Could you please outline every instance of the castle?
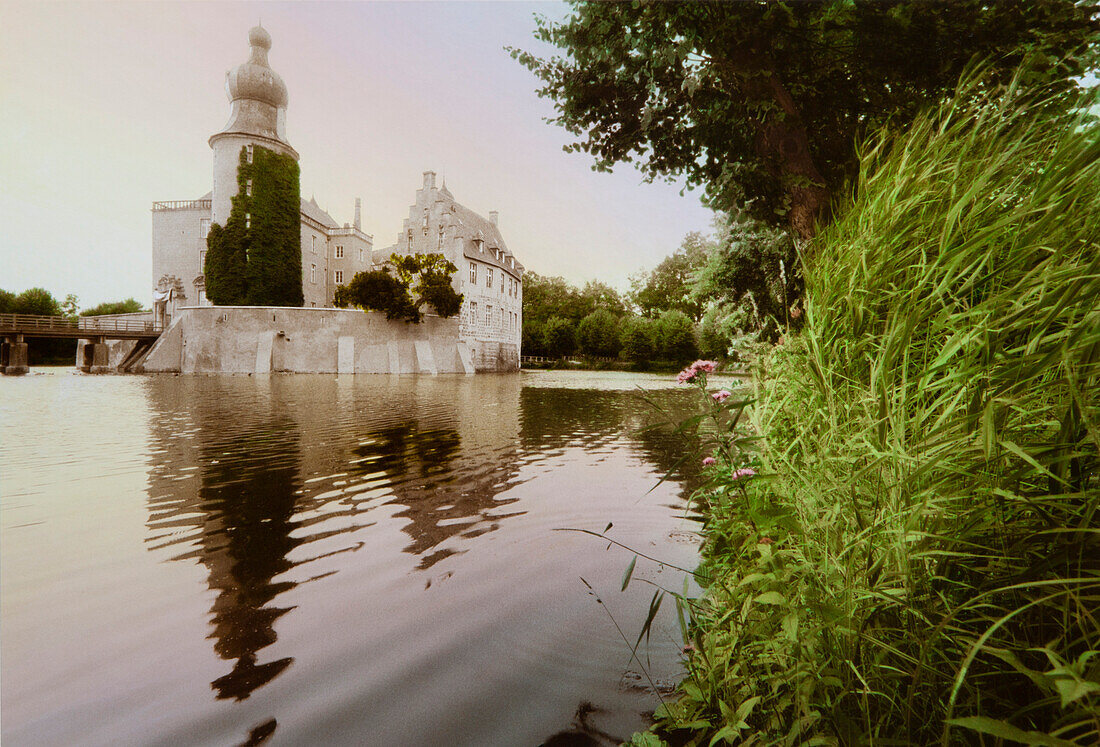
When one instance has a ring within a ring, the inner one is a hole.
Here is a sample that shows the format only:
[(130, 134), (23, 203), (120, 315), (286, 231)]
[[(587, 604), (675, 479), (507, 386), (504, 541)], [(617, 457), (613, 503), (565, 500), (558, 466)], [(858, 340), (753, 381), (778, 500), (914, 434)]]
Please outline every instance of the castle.
[[(303, 307), (333, 310), (334, 291), (358, 272), (383, 266), (392, 254), (441, 253), (459, 268), (451, 282), (464, 299), (457, 321), (426, 317), (427, 325), (386, 326), (385, 341), (376, 340), (378, 329), (362, 338), (358, 358), (339, 368), (334, 351), (331, 367), (322, 362), (310, 370), (388, 371), (392, 372), (518, 370), (522, 321), (522, 266), (509, 251), (499, 231), (497, 213), (492, 211), (487, 219), (456, 202), (445, 184), (437, 186), (434, 171), (423, 173), (423, 182), (395, 244), (383, 250), (373, 249), (373, 237), (361, 229), (361, 201), (356, 198), (353, 222), (341, 226), (313, 200), (300, 200), (300, 227)], [(208, 233), (213, 224), (225, 226), (239, 188), (238, 169), (243, 152), (249, 160), (255, 147), (264, 148), (297, 161), (299, 156), (285, 134), (288, 96), (284, 82), (267, 61), (272, 37), (260, 25), (249, 30), (250, 57), (226, 74), (226, 91), (231, 103), (229, 122), (208, 140), (213, 153), (213, 189), (199, 199), (152, 203), (152, 259), (154, 318), (169, 328), (187, 312), (190, 324), (211, 315), (199, 311), (206, 307), (225, 310), (223, 322), (229, 322), (229, 311), (254, 307), (212, 307), (206, 295), (204, 268)], [(422, 358), (428, 339), (434, 345), (455, 346), (455, 362), (450, 364), (451, 354), (434, 355), (430, 365), (406, 361), (392, 346), (403, 341), (419, 341)], [(364, 347), (386, 345), (385, 362), (361, 360)], [(280, 370), (275, 357), (261, 363), (262, 353), (257, 353), (256, 370)], [(298, 319), (289, 308), (280, 307), (271, 321)], [(297, 326), (305, 335), (314, 326), (319, 333), (324, 324)], [(355, 324), (350, 317), (339, 316), (341, 325)], [(211, 370), (209, 353), (206, 365), (193, 370)], [(283, 360), (296, 359), (290, 351), (284, 351)], [(158, 370), (189, 370), (181, 359), (181, 367)], [(158, 359), (156, 348), (149, 361)], [(242, 186), (251, 191), (251, 181)]]

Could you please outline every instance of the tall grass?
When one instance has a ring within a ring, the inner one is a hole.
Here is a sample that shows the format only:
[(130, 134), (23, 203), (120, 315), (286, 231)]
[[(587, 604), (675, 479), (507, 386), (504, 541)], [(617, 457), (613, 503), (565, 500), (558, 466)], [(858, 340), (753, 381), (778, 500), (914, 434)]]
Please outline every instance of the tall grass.
[(694, 639), (681, 699), (658, 713), (663, 727), (689, 743), (734, 742), (778, 744), (1098, 744), (1100, 732), (1100, 135), (1084, 118), (1065, 115), (1065, 102), (1032, 99), (1015, 84), (990, 92), (975, 72), (950, 101), (901, 132), (883, 132), (865, 146), (856, 196), (820, 238), (807, 281), (806, 324), (801, 334), (776, 350), (760, 372), (754, 422), (763, 438), (754, 479), (732, 481), (728, 462), (699, 497), (708, 515), (706, 562), (700, 573), (709, 586), (706, 598), (692, 602)]

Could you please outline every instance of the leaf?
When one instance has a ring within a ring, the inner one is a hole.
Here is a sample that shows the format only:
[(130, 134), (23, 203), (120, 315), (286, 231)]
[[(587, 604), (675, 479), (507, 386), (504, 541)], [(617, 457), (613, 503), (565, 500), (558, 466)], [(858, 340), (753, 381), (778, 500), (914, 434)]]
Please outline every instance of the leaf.
[(982, 733), (1010, 740), (1027, 745), (1040, 745), (1046, 747), (1073, 747), (1074, 743), (1056, 738), (1042, 733), (1031, 731), (1026, 732), (1006, 722), (982, 716), (975, 716), (953, 719), (949, 719), (946, 723), (952, 726), (958, 726)]
[(781, 605), (786, 603), (785, 597), (777, 591), (767, 591), (755, 597), (754, 602), (758, 604)]
[(624, 574), (622, 581), (621, 590), (625, 591), (628, 585), (635, 567), (638, 556), (636, 554), (629, 564)]

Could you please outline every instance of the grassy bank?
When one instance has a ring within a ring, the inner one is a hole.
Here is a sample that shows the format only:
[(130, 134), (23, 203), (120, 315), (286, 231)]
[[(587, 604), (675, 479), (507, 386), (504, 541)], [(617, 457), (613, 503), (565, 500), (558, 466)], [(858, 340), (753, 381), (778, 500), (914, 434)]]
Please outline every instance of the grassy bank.
[[(658, 711), (660, 734), (679, 744), (1095, 744), (1100, 742), (1100, 142), (1096, 126), (1063, 118), (1059, 102), (1030, 100), (1014, 87), (989, 94), (975, 77), (947, 104), (900, 133), (884, 133), (865, 146), (857, 195), (819, 239), (807, 276), (806, 324), (802, 332), (761, 362), (751, 417), (761, 440), (752, 454), (718, 449), (711, 483), (696, 495), (707, 518), (704, 562), (698, 573), (708, 593), (700, 600), (680, 600), (690, 612), (691, 642), (680, 700)], [(638, 744), (656, 744), (660, 737), (637, 734)]]

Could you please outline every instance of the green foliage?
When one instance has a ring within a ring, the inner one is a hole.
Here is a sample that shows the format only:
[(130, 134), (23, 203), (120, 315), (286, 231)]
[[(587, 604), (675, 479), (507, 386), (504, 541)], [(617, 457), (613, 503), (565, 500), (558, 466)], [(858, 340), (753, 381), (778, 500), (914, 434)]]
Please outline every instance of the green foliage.
[(572, 321), (558, 317), (552, 317), (546, 322), (543, 333), (543, 346), (547, 354), (552, 357), (562, 357), (570, 355), (576, 350), (576, 336), (575, 327)]
[(390, 274), (388, 267), (378, 270), (358, 272), (347, 285), (336, 287), (334, 304), (338, 307), (354, 306), (367, 310), (384, 311), (388, 320), (400, 319), (408, 322), (419, 323), (422, 315), (413, 304), (406, 285), (402, 280)]
[(524, 276), (523, 299), (523, 316), (525, 325), (529, 322), (543, 324), (555, 316), (572, 321), (576, 325), (585, 317), (598, 309), (606, 309), (616, 316), (620, 316), (626, 312), (626, 306), (622, 298), (613, 288), (599, 281), (588, 281), (582, 289), (578, 289), (560, 277), (545, 277), (528, 271)]
[(1002, 744), (1096, 744), (1100, 739), (1100, 140), (1095, 129), (1059, 115), (1067, 103), (1027, 97), (1016, 84), (997, 91), (975, 76), (946, 104), (896, 134), (882, 132), (863, 148), (858, 196), (820, 238), (819, 260), (807, 273), (806, 325), (799, 336), (776, 348), (757, 371), (758, 404), (751, 413), (761, 440), (753, 477), (740, 473), (748, 459), (746, 441), (717, 444), (711, 482), (695, 496), (706, 517), (705, 598), (680, 600), (691, 617), (688, 674), (679, 699), (657, 713), (662, 729), (689, 732), (695, 744), (725, 740), (775, 744)]
[(545, 348), (545, 323), (537, 321), (530, 321), (524, 318), (522, 332), (522, 349), (525, 355), (540, 356), (544, 356), (548, 355)]
[(623, 320), (621, 331), (621, 356), (625, 359), (638, 365), (648, 364), (656, 359), (658, 350), (656, 342), (657, 328), (657, 321), (642, 317), (628, 317)]
[(681, 363), (695, 357), (697, 353), (694, 325), (689, 317), (681, 311), (676, 310), (664, 311), (656, 321), (655, 328), (655, 345), (657, 357), (663, 360)]
[(247, 149), (242, 147), (238, 167), (238, 194), (232, 198), (232, 209), (224, 227), (213, 223), (207, 238), (208, 249), (204, 269), (207, 296), (214, 303), (220, 305), (296, 306), (303, 305), (300, 235), (300, 204), (299, 167), (294, 158), (254, 145), (252, 163), (247, 162)]
[(607, 357), (616, 357), (621, 346), (619, 324), (619, 318), (607, 309), (598, 309), (583, 319), (577, 328), (577, 343), (580, 350), (584, 355)]
[(460, 312), (463, 296), (453, 290), (452, 277), (458, 268), (441, 254), (394, 255), (390, 260), (395, 272), (391, 276), (389, 266), (378, 270), (357, 273), (347, 285), (336, 287), (334, 303), (337, 307), (356, 306), (364, 309), (384, 311), (389, 319), (401, 319), (407, 322), (419, 323), (422, 319), (421, 307), (426, 303), (431, 305), (440, 317), (452, 317)]
[(745, 329), (759, 330), (764, 338), (774, 341), (781, 330), (793, 324), (799, 326), (790, 313), (801, 314), (798, 302), (802, 294), (801, 264), (793, 242), (786, 230), (768, 226), (758, 221), (720, 216), (716, 220), (718, 236), (704, 262), (694, 275), (690, 295), (699, 302), (716, 302), (739, 310), (749, 319)]
[(80, 312), (80, 316), (92, 316), (140, 312), (145, 310), (140, 302), (133, 298), (129, 298), (122, 301), (114, 302), (105, 302), (93, 307)]
[(631, 278), (632, 291), (629, 298), (641, 311), (644, 316), (655, 317), (662, 311), (677, 310), (684, 312), (695, 322), (700, 318), (703, 308), (702, 301), (691, 292), (693, 277), (706, 261), (709, 253), (714, 249), (712, 240), (698, 232), (692, 232), (685, 237), (679, 249), (665, 259), (652, 271), (639, 273)]
[(34, 287), (24, 291), (13, 299), (10, 313), (33, 315), (43, 315), (62, 316), (62, 307), (50, 292), (40, 287)]
[(684, 176), (689, 186), (703, 186), (711, 206), (773, 224), (785, 223), (803, 241), (814, 235), (814, 221), (828, 213), (831, 197), (857, 174), (858, 159), (854, 147), (861, 134), (888, 121), (901, 128), (923, 108), (950, 94), (966, 64), (975, 56), (996, 60), (992, 77), (1006, 81), (1026, 58), (1030, 63), (1028, 84), (1073, 87), (1070, 75), (1081, 75), (1095, 60), (1095, 50), (1088, 47), (1097, 30), (1095, 5), (1062, 0), (846, 2), (602, 3), (576, 1), (571, 16), (559, 24), (539, 17), (536, 37), (565, 53), (543, 59), (515, 49), (510, 53), (546, 83), (538, 93), (556, 102), (555, 122), (580, 139), (568, 149), (590, 153), (600, 171), (622, 162), (634, 162), (648, 178)]
[(1, 289), (0, 290), (0, 313), (14, 313), (16, 297), (14, 293)]
[(65, 300), (61, 305), (63, 315), (71, 319), (75, 319), (78, 315), (79, 306), (78, 297), (74, 294), (66, 294)]

